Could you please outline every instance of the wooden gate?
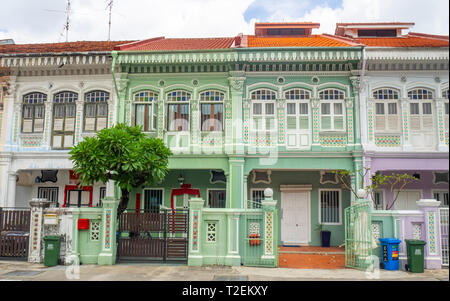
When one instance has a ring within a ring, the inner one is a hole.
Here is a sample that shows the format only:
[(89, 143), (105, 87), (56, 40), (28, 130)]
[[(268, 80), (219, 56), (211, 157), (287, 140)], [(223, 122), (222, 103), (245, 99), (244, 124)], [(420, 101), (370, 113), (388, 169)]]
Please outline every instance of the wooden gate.
[(30, 223), (30, 209), (24, 208), (0, 208), (0, 258), (4, 258), (27, 259), (28, 255)]
[(119, 220), (118, 247), (117, 251), (118, 261), (153, 261), (164, 262), (173, 261), (187, 263), (188, 251), (188, 210), (175, 210), (165, 209), (158, 212), (153, 212), (142, 210), (130, 209), (121, 214)]

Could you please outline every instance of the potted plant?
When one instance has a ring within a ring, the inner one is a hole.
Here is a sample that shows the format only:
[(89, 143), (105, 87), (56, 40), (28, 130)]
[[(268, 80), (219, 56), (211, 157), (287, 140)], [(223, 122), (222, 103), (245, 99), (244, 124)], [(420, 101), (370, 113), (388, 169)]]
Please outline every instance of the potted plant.
[(323, 229), (323, 225), (319, 223), (316, 229), (320, 232), (321, 242), (321, 246), (324, 247), (330, 247), (331, 233), (331, 231), (325, 230)]

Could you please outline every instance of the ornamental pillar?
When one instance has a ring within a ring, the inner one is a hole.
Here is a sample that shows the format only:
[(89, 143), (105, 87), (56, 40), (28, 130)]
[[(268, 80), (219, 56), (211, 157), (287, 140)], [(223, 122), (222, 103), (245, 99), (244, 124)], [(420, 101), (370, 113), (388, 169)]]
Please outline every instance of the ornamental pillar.
[(321, 146), (320, 141), (320, 136), (319, 132), (320, 128), (319, 113), (320, 99), (318, 98), (313, 98), (311, 99), (312, 121), (312, 127), (313, 125), (312, 134), (312, 149), (316, 148), (316, 149), (320, 147)]
[(274, 266), (278, 266), (278, 250), (277, 246), (278, 240), (278, 213), (276, 207), (277, 201), (273, 199), (273, 189), (267, 188), (264, 192), (265, 199), (261, 202), (264, 213), (264, 253), (261, 257), (265, 264)]
[(42, 251), (41, 244), (43, 233), (43, 216), (44, 208), (48, 208), (51, 202), (44, 199), (33, 199), (30, 202), (31, 211), (30, 216), (30, 226), (29, 243), (28, 262), (35, 263), (41, 263), (43, 256)]
[(226, 214), (227, 230), (228, 235), (227, 240), (227, 254), (225, 258), (225, 265), (230, 266), (239, 266), (241, 263), (241, 257), (239, 254), (239, 221), (240, 217), (238, 213), (230, 212)]
[(409, 105), (409, 99), (407, 98), (401, 98), (400, 102), (401, 106), (402, 118), (402, 141), (403, 151), (407, 151), (412, 149), (411, 142), (410, 143), (409, 124), (409, 111), (408, 113)]
[(201, 238), (205, 234), (201, 233), (202, 216), (202, 212), (204, 205), (204, 200), (200, 198), (190, 198), (189, 201), (189, 239), (188, 266), (203, 266), (203, 258), (201, 246)]
[[(117, 214), (117, 209), (120, 201), (121, 200), (113, 196), (106, 196), (102, 201), (103, 212), (102, 214), (101, 241), (101, 250), (98, 256), (98, 265), (111, 265), (115, 264), (116, 260), (117, 248), (117, 235), (116, 237), (118, 223)], [(74, 223), (75, 227), (77, 223), (74, 215)]]
[[(360, 106), (359, 102), (360, 102), (359, 98), (360, 92), (360, 77), (358, 76), (352, 76), (354, 77), (350, 77), (350, 78), (352, 85), (352, 89), (354, 97), (354, 99), (352, 103), (351, 112), (350, 114), (352, 118), (352, 124), (348, 123), (348, 132), (352, 131), (352, 137), (354, 134), (354, 143), (357, 144), (361, 144), (360, 121), (359, 114), (359, 110), (358, 110)], [(350, 130), (350, 124), (352, 128)], [(349, 108), (347, 107), (348, 108), (348, 112), (349, 112)], [(352, 139), (353, 141), (353, 136)]]
[(245, 202), (244, 198), (245, 194), (244, 183), (243, 179), (244, 175), (244, 167), (245, 159), (241, 158), (229, 158), (229, 175), (227, 178), (227, 184), (229, 187), (227, 194), (227, 196), (229, 191), (229, 197), (226, 208), (245, 208)]
[(435, 100), (436, 123), (436, 132), (438, 133), (437, 137), (438, 143), (438, 151), (448, 151), (448, 147), (445, 140), (445, 124), (444, 117), (445, 119), (444, 110), (444, 100), (443, 98), (439, 98)]
[(18, 175), (16, 171), (9, 171), (8, 174), (8, 181), (7, 194), (6, 207), (11, 207), (9, 208), (15, 207), (16, 200), (15, 197), (16, 193), (16, 189), (17, 177)]
[(424, 215), (424, 232), (423, 238), (427, 243), (424, 247), (424, 259), (425, 257), (424, 268), (427, 269), (441, 269), (441, 244), (440, 227), (439, 208), (440, 202), (433, 199), (422, 199), (416, 202), (420, 209)]
[(347, 120), (347, 144), (352, 145), (355, 143), (354, 126), (354, 114), (353, 116), (354, 108), (354, 102), (352, 98), (346, 98), (345, 101), (346, 112)]
[(234, 122), (232, 133), (232, 144), (234, 145), (234, 149), (233, 153), (238, 154), (243, 154), (243, 133), (242, 129), (243, 113), (242, 115), (243, 107), (243, 94), (244, 90), (243, 88), (245, 79), (245, 72), (239, 71), (229, 71), (230, 76), (228, 79), (230, 87), (231, 93), (231, 107), (232, 112), (231, 116), (235, 123)]

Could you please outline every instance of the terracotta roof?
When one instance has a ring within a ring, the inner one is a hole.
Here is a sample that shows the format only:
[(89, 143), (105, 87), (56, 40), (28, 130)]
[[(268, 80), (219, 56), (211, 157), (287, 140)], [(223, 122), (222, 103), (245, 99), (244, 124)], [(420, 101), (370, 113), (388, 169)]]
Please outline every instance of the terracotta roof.
[(32, 53), (51, 53), (74, 52), (90, 52), (113, 51), (114, 46), (127, 43), (131, 41), (80, 41), (76, 42), (56, 43), (27, 44), (20, 44), (0, 45), (0, 53), (7, 54)]
[(449, 40), (439, 39), (427, 37), (411, 36), (407, 35), (400, 37), (392, 37), (382, 38), (378, 37), (370, 38), (356, 38), (354, 42), (359, 42), (367, 46), (372, 47), (449, 47)]
[(279, 37), (264, 37), (248, 36), (248, 47), (345, 47), (352, 46), (355, 44), (350, 42), (346, 42), (342, 40), (332, 38), (322, 35), (313, 35), (308, 37), (285, 37), (287, 38)]
[(413, 22), (362, 22), (364, 23), (355, 22), (353, 23), (336, 23), (336, 26), (357, 26), (361, 25), (363, 26), (367, 25), (374, 26), (381, 25), (385, 26), (386, 25), (401, 26), (411, 26), (416, 24)]
[(281, 28), (293, 28), (291, 27), (298, 28), (318, 28), (320, 27), (320, 23), (308, 22), (261, 22), (259, 23), (255, 23), (255, 28), (259, 28), (259, 27), (263, 28), (267, 27), (268, 28), (272, 27)]
[(114, 50), (129, 51), (152, 51), (175, 50), (192, 50), (215, 49), (223, 49), (230, 48), (234, 42), (235, 38), (189, 38), (168, 38), (161, 37), (130, 43), (127, 45), (123, 45), (115, 47)]

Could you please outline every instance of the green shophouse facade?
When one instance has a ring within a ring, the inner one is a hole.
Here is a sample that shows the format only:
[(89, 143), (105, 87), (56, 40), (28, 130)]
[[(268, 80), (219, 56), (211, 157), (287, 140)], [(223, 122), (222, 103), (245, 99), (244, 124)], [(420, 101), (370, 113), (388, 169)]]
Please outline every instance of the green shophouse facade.
[[(228, 217), (228, 224), (236, 216), (260, 209), (266, 187), (272, 189), (277, 211), (274, 222), (275, 244), (320, 245), (319, 224), (331, 232), (331, 246), (337, 246), (344, 242), (344, 209), (350, 206), (353, 198), (349, 191), (342, 189), (331, 172), (337, 169), (353, 171), (361, 167), (362, 161), (359, 127), (359, 85), (358, 68), (361, 58), (361, 47), (352, 45), (336, 47), (250, 47), (236, 38), (230, 48), (187, 50), (148, 50), (143, 46), (138, 50), (125, 47), (113, 52), (113, 75), (118, 95), (117, 122), (142, 125), (149, 136), (162, 138), (174, 153), (169, 162), (170, 172), (164, 182), (154, 187), (141, 187), (131, 192), (129, 208), (172, 208), (171, 197), (173, 189), (179, 189), (181, 184), (189, 184), (194, 189), (198, 189), (205, 208), (215, 208)], [(244, 260), (243, 247), (239, 243), (245, 224), (237, 222), (227, 226), (227, 218), (212, 214), (208, 218), (213, 221), (216, 238), (214, 244), (199, 238), (200, 250), (204, 257), (200, 264), (223, 264), (238, 265)], [(174, 208), (189, 208), (189, 195), (174, 196)], [(206, 235), (210, 223), (198, 225)], [(238, 253), (230, 260), (226, 259), (231, 249)], [(358, 185), (356, 179), (352, 179), (352, 185)]]

